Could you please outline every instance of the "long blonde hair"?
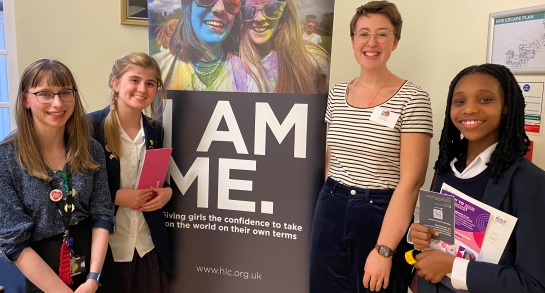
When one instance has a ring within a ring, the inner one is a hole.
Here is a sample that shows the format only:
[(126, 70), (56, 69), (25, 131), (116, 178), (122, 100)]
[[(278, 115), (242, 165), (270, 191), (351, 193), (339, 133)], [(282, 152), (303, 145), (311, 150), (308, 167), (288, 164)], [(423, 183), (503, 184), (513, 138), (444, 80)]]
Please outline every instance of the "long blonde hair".
[[(318, 46), (304, 41), (302, 35), (302, 30), (300, 22), (297, 17), (297, 9), (292, 0), (287, 0), (284, 12), (280, 19), (278, 28), (274, 36), (274, 50), (276, 51), (278, 59), (278, 78), (275, 90), (276, 93), (327, 93), (327, 86), (326, 73), (322, 72), (316, 60), (311, 56), (310, 52), (322, 55), (325, 59), (329, 59), (327, 52)], [(251, 40), (248, 34), (243, 32), (240, 38), (240, 57), (244, 68), (252, 78), (256, 81), (259, 91), (266, 91), (267, 86), (260, 76), (266, 76), (263, 68), (261, 64), (261, 59), (255, 46)]]
[(29, 65), (24, 71), (21, 77), (16, 104), (16, 124), (18, 129), (2, 142), (2, 144), (15, 143), (17, 159), (22, 168), (32, 176), (45, 181), (52, 180), (48, 173), (48, 167), (44, 160), (31, 111), (25, 108), (24, 100), (28, 90), (45, 84), (50, 86), (73, 87), (75, 91), (74, 111), (67, 121), (64, 134), (66, 153), (66, 164), (74, 171), (81, 174), (82, 170), (97, 170), (101, 167), (92, 157), (90, 150), (90, 126), (83, 107), (75, 79), (69, 69), (62, 63), (56, 60), (48, 59), (40, 59)]
[(114, 62), (108, 81), (110, 105), (110, 111), (105, 119), (103, 127), (106, 146), (111, 153), (119, 158), (122, 154), (121, 141), (119, 134), (120, 130), (120, 125), (116, 113), (118, 94), (112, 86), (112, 79), (120, 80), (123, 75), (132, 68), (136, 66), (146, 69), (153, 69), (156, 78), (159, 94), (155, 96), (154, 101), (144, 112), (151, 118), (151, 123), (156, 123), (161, 111), (164, 109), (163, 103), (166, 99), (166, 94), (161, 76), (161, 70), (155, 59), (145, 53), (135, 52), (124, 56)]

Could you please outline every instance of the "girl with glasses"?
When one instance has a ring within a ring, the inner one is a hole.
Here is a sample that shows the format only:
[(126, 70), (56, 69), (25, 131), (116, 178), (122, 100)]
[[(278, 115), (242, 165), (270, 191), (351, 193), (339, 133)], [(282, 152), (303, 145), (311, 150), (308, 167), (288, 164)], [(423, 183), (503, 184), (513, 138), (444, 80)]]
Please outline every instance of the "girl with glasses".
[[(395, 4), (385, 1), (371, 1), (357, 9), (350, 24), (351, 43), (356, 61), (360, 68), (360, 75), (353, 80), (335, 85), (329, 93), (325, 119), (327, 127), (326, 181), (319, 195), (314, 216), (311, 245), (310, 292), (407, 292), (410, 279), (411, 267), (406, 263), (402, 252), (411, 247), (405, 240), (405, 235), (411, 221), (419, 190), (424, 181), (429, 156), (430, 140), (433, 133), (430, 100), (428, 94), (416, 85), (395, 75), (388, 69), (387, 61), (399, 42), (402, 25), (401, 16)], [(357, 42), (353, 32), (365, 31), (374, 34), (364, 43)], [(385, 42), (379, 42), (375, 34), (384, 28), (394, 32)]]
[(241, 42), (239, 55), (243, 67), (248, 74), (245, 91), (252, 92), (302, 93), (326, 93), (328, 88), (329, 60), (329, 54), (320, 47), (309, 42), (305, 42), (302, 37), (302, 29), (293, 0), (282, 1), (270, 0), (242, 0), (242, 5), (240, 9), (240, 16), (242, 20), (243, 30), (240, 37)]
[(27, 292), (69, 292), (78, 291), (93, 292), (100, 288), (108, 292), (117, 292), (115, 272), (108, 244), (109, 235), (114, 229), (114, 210), (106, 182), (107, 178), (103, 150), (99, 143), (90, 138), (88, 123), (74, 77), (68, 68), (57, 60), (41, 59), (28, 66), (22, 74), (16, 104), (16, 117), (17, 129), (0, 143), (0, 248), (0, 255), (4, 260), (15, 264), (27, 279)]
[(117, 231), (109, 238), (115, 263), (122, 286), (122, 292), (168, 292), (167, 275), (170, 271), (172, 259), (170, 245), (162, 209), (172, 197), (171, 187), (135, 189), (139, 165), (146, 149), (163, 148), (163, 128), (157, 120), (158, 115), (157, 111), (166, 96), (157, 62), (146, 53), (131, 53), (115, 61), (109, 78), (110, 96), (110, 106), (90, 114), (94, 131), (93, 136), (104, 147), (110, 192), (115, 206)]
[(162, 73), (162, 77), (165, 83), (165, 89), (174, 90), (221, 91), (237, 91), (236, 76), (231, 61), (238, 46), (240, 0), (182, 0), (180, 17), (168, 44), (168, 49), (153, 56), (159, 63)]
[(322, 39), (320, 35), (314, 32), (316, 28), (318, 23), (316, 19), (307, 17), (307, 19), (304, 25), (303, 30), (304, 28), (303, 39), (306, 41), (308, 41), (312, 43), (318, 44), (318, 45), (322, 43)]

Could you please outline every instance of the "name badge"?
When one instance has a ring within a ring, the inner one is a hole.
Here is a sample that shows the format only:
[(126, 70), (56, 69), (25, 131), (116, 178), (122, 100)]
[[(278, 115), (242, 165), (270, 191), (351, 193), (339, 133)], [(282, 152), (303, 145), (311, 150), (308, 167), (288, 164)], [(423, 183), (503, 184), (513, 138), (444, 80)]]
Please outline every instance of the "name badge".
[(375, 107), (371, 116), (370, 119), (372, 121), (390, 128), (394, 128), (398, 119), (399, 119), (400, 115), (396, 113), (382, 107)]

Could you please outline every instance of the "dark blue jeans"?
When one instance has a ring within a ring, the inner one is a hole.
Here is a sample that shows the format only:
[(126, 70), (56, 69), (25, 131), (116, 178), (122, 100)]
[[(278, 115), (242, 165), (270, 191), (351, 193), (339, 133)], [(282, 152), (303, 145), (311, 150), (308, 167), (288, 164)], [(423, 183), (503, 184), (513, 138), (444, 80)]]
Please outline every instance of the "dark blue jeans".
[[(316, 206), (312, 229), (310, 264), (310, 293), (335, 293), (348, 292), (353, 293), (372, 292), (362, 286), (366, 258), (377, 242), (384, 216), (394, 190), (377, 190), (354, 188), (343, 185), (328, 177), (321, 190)], [(394, 253), (389, 287), (381, 292), (407, 292), (410, 281), (412, 267), (404, 261), (404, 252), (413, 248), (403, 238), (396, 249), (398, 252)]]

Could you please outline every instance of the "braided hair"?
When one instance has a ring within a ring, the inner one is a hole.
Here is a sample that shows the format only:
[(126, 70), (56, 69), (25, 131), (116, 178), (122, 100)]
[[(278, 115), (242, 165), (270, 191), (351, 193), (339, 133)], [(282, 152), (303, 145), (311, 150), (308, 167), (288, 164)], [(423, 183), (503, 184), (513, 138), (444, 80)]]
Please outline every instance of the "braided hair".
[(436, 162), (434, 168), (438, 174), (443, 173), (450, 169), (450, 162), (455, 158), (464, 159), (466, 155), (468, 143), (467, 139), (461, 137), (461, 133), (455, 126), (451, 120), (450, 115), (454, 89), (461, 78), (471, 74), (486, 74), (495, 78), (500, 84), (504, 94), (507, 113), (502, 117), (498, 144), (487, 166), (491, 167), (491, 177), (496, 183), (504, 171), (513, 163), (516, 158), (523, 156), (527, 153), (530, 143), (529, 139), (524, 130), (524, 109), (525, 105), (523, 95), (519, 85), (516, 79), (510, 70), (504, 66), (495, 64), (483, 64), (468, 67), (459, 72), (450, 84), (448, 93), (444, 124), (439, 143), (439, 154)]

